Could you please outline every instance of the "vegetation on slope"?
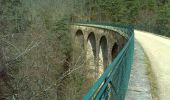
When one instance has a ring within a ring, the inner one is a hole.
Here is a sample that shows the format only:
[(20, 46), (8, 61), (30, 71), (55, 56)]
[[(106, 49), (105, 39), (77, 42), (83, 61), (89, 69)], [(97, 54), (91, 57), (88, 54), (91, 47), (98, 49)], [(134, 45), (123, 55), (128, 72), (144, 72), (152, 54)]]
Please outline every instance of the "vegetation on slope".
[(153, 32), (159, 34), (167, 36), (170, 36), (170, 28), (169, 30), (170, 24), (170, 1), (166, 0), (87, 0), (82, 8), (81, 4), (80, 6), (79, 4), (79, 8), (84, 9), (83, 12), (85, 13), (77, 13), (71, 18), (77, 21), (77, 20), (81, 22), (106, 22), (111, 22), (126, 23), (134, 25), (137, 29), (141, 29), (147, 31)]
[[(0, 99), (24, 99), (43, 99), (47, 100), (56, 99), (77, 99), (81, 98), (83, 94), (87, 91), (92, 82), (89, 81), (85, 76), (84, 62), (79, 61), (77, 62), (72, 60), (72, 55), (73, 47), (71, 43), (72, 39), (69, 33), (69, 22), (117, 22), (133, 24), (138, 28), (150, 31), (155, 31), (164, 35), (169, 36), (170, 32), (169, 30), (170, 24), (170, 2), (167, 0), (141, 0), (143, 1), (135, 0), (0, 0)], [(83, 56), (79, 58), (82, 59)]]
[[(73, 3), (68, 0), (43, 0), (39, 1), (31, 0), (1, 0), (0, 3), (0, 40), (0, 99), (19, 99), (23, 100), (34, 99), (32, 100), (41, 99), (49, 100), (58, 99), (64, 99), (70, 97), (67, 95), (73, 96), (80, 92), (73, 93), (69, 91), (76, 91), (76, 87), (80, 88), (81, 83), (79, 83), (78, 79), (74, 79), (70, 74), (71, 74), (69, 70), (75, 69), (74, 67), (81, 66), (71, 62), (72, 48), (72, 41), (71, 37), (69, 33), (69, 16), (73, 11)], [(79, 74), (73, 73), (80, 76), (75, 76), (81, 78), (82, 73)], [(71, 81), (70, 85), (66, 83)], [(79, 87), (75, 85), (80, 84)], [(74, 87), (70, 89), (67, 87)]]

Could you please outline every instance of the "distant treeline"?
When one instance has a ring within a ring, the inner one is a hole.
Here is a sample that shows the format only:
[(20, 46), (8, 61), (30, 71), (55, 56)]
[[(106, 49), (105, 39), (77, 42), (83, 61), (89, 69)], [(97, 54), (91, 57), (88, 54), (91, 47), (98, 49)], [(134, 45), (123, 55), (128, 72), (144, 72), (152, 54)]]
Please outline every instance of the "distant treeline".
[[(6, 32), (12, 30), (13, 32), (17, 32), (25, 30), (33, 24), (37, 23), (41, 23), (37, 21), (39, 21), (45, 24), (48, 28), (54, 23), (56, 19), (59, 19), (63, 17), (68, 21), (75, 22), (79, 22), (83, 21), (90, 22), (111, 22), (115, 23), (115, 22), (132, 24), (136, 26), (136, 28), (154, 32), (157, 33), (168, 36), (170, 36), (170, 1), (168, 0), (70, 0), (43, 0), (39, 1), (31, 0), (0, 0), (0, 31), (2, 32)], [(41, 21), (42, 19), (44, 22)]]
[[(116, 23), (114, 22), (122, 23), (126, 23), (134, 25), (137, 29), (141, 29), (143, 30), (152, 32), (167, 36), (170, 36), (170, 1), (168, 0), (84, 0), (77, 0), (76, 6), (78, 6), (77, 12), (74, 15), (73, 13), (72, 19), (74, 20), (90, 22), (90, 21), (101, 22), (111, 22)], [(82, 3), (84, 3), (83, 5), (82, 7)]]

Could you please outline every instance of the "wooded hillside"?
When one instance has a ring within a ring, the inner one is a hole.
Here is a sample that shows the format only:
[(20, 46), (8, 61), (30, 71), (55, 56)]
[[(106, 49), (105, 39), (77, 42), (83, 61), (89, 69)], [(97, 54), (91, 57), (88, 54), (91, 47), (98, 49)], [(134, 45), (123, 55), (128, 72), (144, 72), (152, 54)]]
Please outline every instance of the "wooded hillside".
[[(69, 32), (69, 24), (73, 22), (82, 22), (113, 23), (124, 23), (134, 25), (136, 28), (161, 34), (161, 35), (170, 36), (170, 0), (0, 0), (0, 99), (26, 100), (29, 99), (35, 100), (37, 99), (52, 100), (57, 99), (70, 100), (80, 99), (87, 90), (91, 83), (85, 83), (88, 81), (84, 74), (85, 69), (82, 70), (84, 62), (76, 62), (72, 61), (72, 55), (73, 47), (70, 41), (72, 41)], [(78, 68), (79, 66), (80, 70), (70, 74), (69, 71)]]
[[(88, 1), (84, 1), (84, 5), (82, 7), (82, 4), (79, 4), (78, 5), (81, 10), (77, 9), (77, 12), (74, 14), (73, 19), (76, 20), (88, 22), (111, 22), (116, 23), (114, 22), (123, 23), (127, 23), (135, 26), (136, 28), (144, 30), (149, 31), (163, 35), (168, 36), (170, 36), (170, 28), (169, 30), (170, 24), (170, 1), (166, 0), (86, 0)], [(84, 0), (79, 0), (76, 2), (80, 1), (82, 3), (83, 1)]]

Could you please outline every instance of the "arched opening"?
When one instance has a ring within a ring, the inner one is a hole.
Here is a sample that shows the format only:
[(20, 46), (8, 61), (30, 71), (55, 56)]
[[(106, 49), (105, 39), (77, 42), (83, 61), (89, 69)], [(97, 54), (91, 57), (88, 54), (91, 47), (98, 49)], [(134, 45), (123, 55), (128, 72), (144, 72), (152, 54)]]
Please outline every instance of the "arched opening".
[(118, 39), (118, 42), (121, 50), (123, 48), (125, 43), (125, 39), (124, 36), (120, 35)]
[(75, 45), (80, 48), (82, 48), (83, 47), (84, 49), (84, 39), (83, 32), (80, 30), (79, 29), (76, 33), (75, 38)]
[(88, 68), (90, 77), (95, 77), (96, 73), (96, 63), (95, 65), (96, 61), (96, 41), (95, 36), (93, 32), (91, 32), (88, 37), (87, 40), (87, 57), (86, 55), (87, 59), (87, 66), (90, 66)]
[(112, 53), (112, 60), (117, 56), (118, 52), (118, 44), (116, 43), (115, 42), (112, 48), (111, 55)]
[(107, 67), (108, 63), (108, 52), (107, 41), (105, 36), (102, 36), (100, 40), (100, 44), (99, 48), (100, 46), (99, 51), (99, 76), (103, 73), (105, 68)]
[(75, 42), (74, 45), (74, 50), (73, 48), (74, 52), (74, 54), (73, 52), (75, 61), (76, 63), (77, 59), (83, 59), (84, 57), (84, 36), (82, 31), (80, 30), (78, 30), (75, 35), (74, 42)]

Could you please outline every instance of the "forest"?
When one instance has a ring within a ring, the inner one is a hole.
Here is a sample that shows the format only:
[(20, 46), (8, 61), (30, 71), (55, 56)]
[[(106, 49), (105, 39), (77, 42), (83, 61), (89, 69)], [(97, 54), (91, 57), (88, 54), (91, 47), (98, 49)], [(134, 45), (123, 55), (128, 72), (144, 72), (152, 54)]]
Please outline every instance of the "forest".
[[(117, 23), (133, 25), (137, 29), (143, 30), (170, 37), (170, 0), (0, 0), (0, 99), (4, 99), (23, 100), (35, 100), (39, 99), (50, 100), (71, 100), (80, 99), (87, 90), (88, 86), (86, 87), (84, 83), (88, 81), (84, 75), (83, 68), (79, 66), (83, 66), (84, 62), (74, 62), (71, 57), (73, 50), (71, 42), (72, 40), (69, 33), (69, 25), (72, 23)], [(74, 70), (73, 73), (69, 73), (68, 70)], [(78, 67), (81, 69), (78, 71), (74, 71)]]

